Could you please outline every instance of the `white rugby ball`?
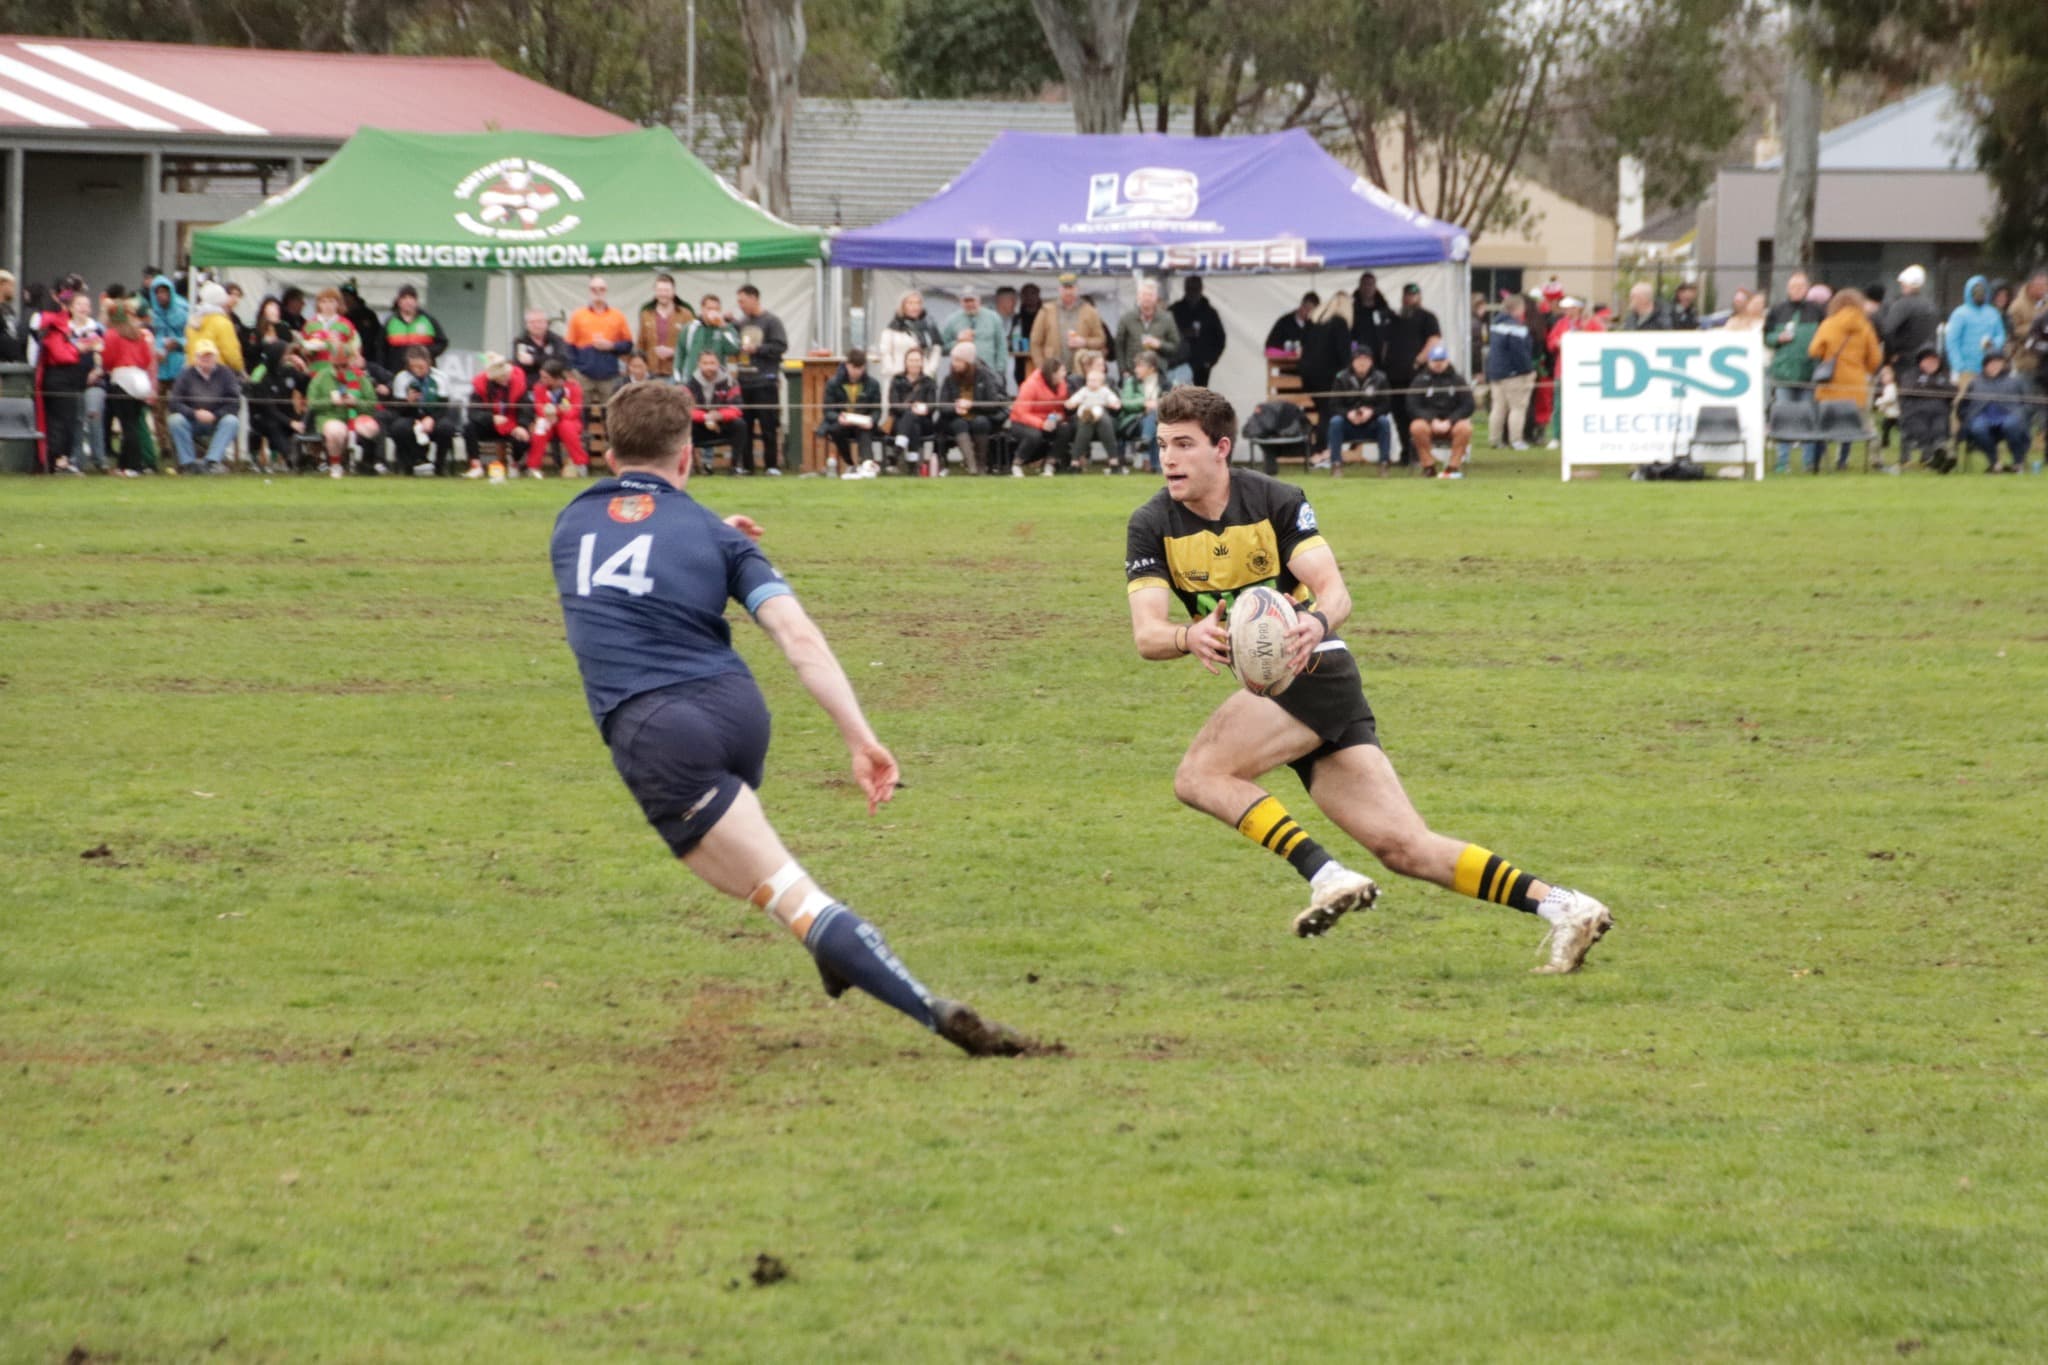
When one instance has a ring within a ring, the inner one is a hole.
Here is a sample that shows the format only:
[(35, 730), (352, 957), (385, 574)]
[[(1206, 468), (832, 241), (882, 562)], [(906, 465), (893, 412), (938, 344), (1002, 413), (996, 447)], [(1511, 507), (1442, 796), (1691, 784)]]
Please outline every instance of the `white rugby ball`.
[(1278, 695), (1293, 679), (1287, 663), (1287, 637), (1298, 617), (1292, 603), (1282, 594), (1269, 586), (1257, 586), (1237, 594), (1228, 617), (1232, 668), (1242, 687), (1258, 696)]

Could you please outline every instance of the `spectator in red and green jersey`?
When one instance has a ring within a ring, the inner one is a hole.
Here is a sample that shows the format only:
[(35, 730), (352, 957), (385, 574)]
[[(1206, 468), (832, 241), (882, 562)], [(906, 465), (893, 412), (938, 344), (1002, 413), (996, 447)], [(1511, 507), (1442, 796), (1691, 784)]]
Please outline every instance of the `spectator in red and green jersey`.
[(353, 352), (360, 353), (362, 343), (357, 329), (343, 313), (342, 295), (334, 287), (320, 289), (316, 298), (314, 315), (307, 319), (301, 335), (301, 343), (311, 371), (315, 376), (332, 370)]
[(391, 313), (383, 326), (382, 355), (385, 367), (396, 370), (404, 365), (408, 349), (415, 346), (427, 348), (433, 360), (437, 360), (449, 346), (448, 337), (439, 322), (421, 308), (417, 288), (407, 283), (398, 290)]

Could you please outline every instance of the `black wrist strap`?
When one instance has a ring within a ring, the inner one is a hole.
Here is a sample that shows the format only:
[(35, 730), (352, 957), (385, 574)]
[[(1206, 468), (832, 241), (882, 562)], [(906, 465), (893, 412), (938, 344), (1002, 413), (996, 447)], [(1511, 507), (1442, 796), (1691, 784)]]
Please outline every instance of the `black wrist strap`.
[(1325, 639), (1330, 638), (1333, 634), (1333, 629), (1326, 615), (1318, 609), (1311, 608), (1301, 614), (1314, 618), (1320, 622), (1323, 628)]

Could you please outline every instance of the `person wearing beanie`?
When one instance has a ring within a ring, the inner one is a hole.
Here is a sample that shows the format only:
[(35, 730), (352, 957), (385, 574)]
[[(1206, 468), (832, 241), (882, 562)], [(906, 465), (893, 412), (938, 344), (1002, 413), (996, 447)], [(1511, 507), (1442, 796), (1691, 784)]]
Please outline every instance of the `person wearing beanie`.
[(226, 289), (217, 282), (208, 282), (199, 289), (199, 302), (191, 311), (185, 333), (185, 348), (188, 355), (196, 353), (198, 341), (205, 340), (213, 342), (221, 362), (238, 374), (247, 373), (238, 333), (228, 312), (228, 297)]

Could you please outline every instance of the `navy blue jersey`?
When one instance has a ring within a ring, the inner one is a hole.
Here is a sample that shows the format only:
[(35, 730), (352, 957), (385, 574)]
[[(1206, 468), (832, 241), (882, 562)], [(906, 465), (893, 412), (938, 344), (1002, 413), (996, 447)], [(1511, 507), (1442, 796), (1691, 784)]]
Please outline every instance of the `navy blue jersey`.
[(652, 474), (629, 473), (618, 479), (599, 481), (572, 500), (557, 517), (550, 551), (570, 646), (578, 661), (591, 711), (602, 732), (612, 711), (631, 697), (662, 687), (749, 670), (732, 646), (724, 604), (732, 598), (754, 613), (766, 600), (792, 591), (759, 548), (685, 493)]

